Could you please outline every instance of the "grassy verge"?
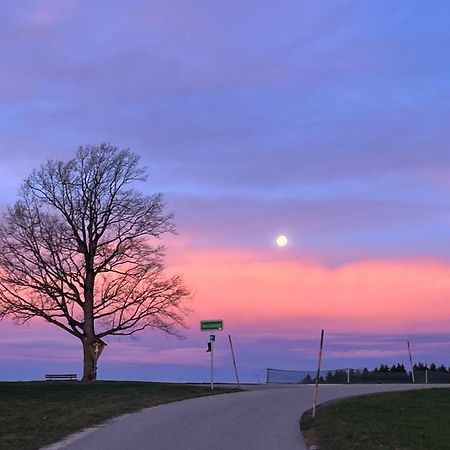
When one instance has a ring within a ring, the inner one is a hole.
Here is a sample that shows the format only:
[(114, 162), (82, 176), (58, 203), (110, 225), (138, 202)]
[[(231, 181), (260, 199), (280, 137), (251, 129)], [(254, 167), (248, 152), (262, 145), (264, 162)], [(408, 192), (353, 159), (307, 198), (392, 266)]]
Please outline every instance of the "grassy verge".
[(192, 386), (181, 384), (135, 382), (100, 382), (89, 384), (73, 382), (0, 382), (0, 450), (31, 450), (55, 442), (72, 433), (122, 414), (161, 404), (189, 398), (235, 391), (232, 389), (215, 388), (213, 392), (207, 387)]
[(449, 412), (450, 398), (450, 389), (425, 390), (368, 395), (329, 404), (318, 408), (316, 418), (312, 420), (311, 411), (306, 412), (302, 417), (300, 425), (308, 445), (316, 444), (320, 450), (369, 450), (373, 449), (418, 450), (439, 450), (450, 449), (450, 416)]

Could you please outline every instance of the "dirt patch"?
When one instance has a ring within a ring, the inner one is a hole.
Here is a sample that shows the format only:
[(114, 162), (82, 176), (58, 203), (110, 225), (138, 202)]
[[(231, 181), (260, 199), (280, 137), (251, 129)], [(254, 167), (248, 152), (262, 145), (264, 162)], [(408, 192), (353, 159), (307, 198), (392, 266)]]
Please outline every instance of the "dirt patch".
[(306, 430), (302, 430), (303, 437), (306, 444), (308, 448), (312, 446), (315, 448), (319, 449), (318, 444), (318, 439), (314, 429), (311, 428)]

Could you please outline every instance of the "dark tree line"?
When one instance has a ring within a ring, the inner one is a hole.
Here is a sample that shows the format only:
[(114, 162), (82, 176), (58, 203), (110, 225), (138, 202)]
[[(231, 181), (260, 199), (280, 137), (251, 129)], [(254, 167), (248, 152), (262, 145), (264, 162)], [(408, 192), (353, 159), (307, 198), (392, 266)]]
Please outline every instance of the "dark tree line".
[[(413, 365), (414, 371), (422, 371), (424, 370), (435, 371), (443, 373), (450, 373), (450, 367), (446, 369), (446, 366), (442, 364), (438, 367), (434, 362), (429, 365), (425, 363), (420, 362)], [(379, 368), (377, 366), (374, 370), (374, 372), (381, 372), (388, 373), (386, 372), (395, 373), (400, 373), (407, 372), (404, 365), (400, 363), (397, 364), (390, 367), (386, 364), (381, 364)]]
[[(362, 369), (341, 369), (327, 372), (319, 377), (319, 383), (345, 383), (349, 382), (354, 383), (387, 382), (412, 382), (412, 376), (411, 371), (406, 369), (403, 363), (398, 363), (390, 366), (386, 364), (382, 364), (370, 371), (366, 368)], [(413, 365), (416, 382), (450, 382), (450, 368), (442, 364), (438, 366), (435, 363), (427, 364), (420, 362)], [(315, 377), (308, 373), (301, 382), (307, 384), (315, 382)]]

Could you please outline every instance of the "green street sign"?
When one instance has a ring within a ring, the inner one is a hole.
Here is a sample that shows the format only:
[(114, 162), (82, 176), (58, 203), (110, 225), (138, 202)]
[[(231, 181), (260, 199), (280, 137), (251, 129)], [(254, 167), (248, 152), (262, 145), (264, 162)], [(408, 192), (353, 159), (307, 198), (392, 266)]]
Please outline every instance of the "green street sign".
[(223, 320), (204, 320), (200, 322), (200, 325), (201, 331), (222, 330), (223, 330)]

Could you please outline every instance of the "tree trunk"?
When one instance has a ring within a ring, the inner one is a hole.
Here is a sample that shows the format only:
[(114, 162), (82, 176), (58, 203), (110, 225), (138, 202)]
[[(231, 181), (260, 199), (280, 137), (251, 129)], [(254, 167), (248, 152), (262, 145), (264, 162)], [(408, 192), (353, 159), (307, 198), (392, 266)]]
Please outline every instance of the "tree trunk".
[(89, 342), (87, 338), (84, 338), (82, 342), (83, 344), (83, 353), (84, 357), (83, 372), (83, 376), (82, 381), (90, 382), (96, 380), (96, 362), (94, 356), (92, 352), (92, 343)]
[(85, 254), (85, 258), (86, 272), (84, 284), (84, 337), (83, 342), (84, 366), (83, 381), (96, 381), (97, 363), (93, 350), (93, 345), (96, 340), (94, 324), (93, 306), (94, 304), (94, 280), (93, 259), (89, 254)]

